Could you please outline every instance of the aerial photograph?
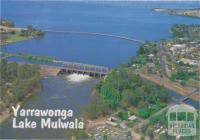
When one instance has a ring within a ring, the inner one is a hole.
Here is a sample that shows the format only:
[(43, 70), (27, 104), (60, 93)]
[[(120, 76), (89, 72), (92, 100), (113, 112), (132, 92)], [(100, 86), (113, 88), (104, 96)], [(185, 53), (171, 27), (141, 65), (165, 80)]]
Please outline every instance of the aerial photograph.
[(0, 0), (0, 119), (0, 139), (8, 139), (27, 140), (32, 139), (51, 140), (200, 140), (200, 12), (200, 0), (190, 0), (186, 1), (176, 0), (104, 0)]

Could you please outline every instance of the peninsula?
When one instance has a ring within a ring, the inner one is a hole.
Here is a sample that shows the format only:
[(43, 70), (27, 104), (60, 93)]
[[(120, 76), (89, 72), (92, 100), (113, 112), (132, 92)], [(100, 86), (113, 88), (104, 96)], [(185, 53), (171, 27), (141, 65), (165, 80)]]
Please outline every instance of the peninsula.
[(15, 27), (15, 25), (13, 21), (8, 20), (0, 19), (0, 32), (1, 36), (0, 41), (0, 45), (6, 45), (4, 44), (14, 43), (16, 42), (25, 40), (37, 37), (42, 37), (44, 34), (45, 33), (40, 30), (32, 27), (33, 26), (29, 26), (31, 25), (27, 26), (27, 28), (19, 28)]
[(156, 12), (161, 12), (166, 13), (171, 15), (186, 16), (187, 17), (200, 18), (200, 9), (199, 8), (195, 9), (172, 9), (160, 8), (156, 8), (152, 10)]

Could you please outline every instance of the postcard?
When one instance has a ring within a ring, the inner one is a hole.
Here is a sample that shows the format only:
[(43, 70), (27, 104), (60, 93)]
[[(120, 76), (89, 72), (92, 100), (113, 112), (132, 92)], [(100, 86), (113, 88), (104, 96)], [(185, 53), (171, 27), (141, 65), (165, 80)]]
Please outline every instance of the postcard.
[(167, 0), (163, 1), (151, 0), (74, 0), (1, 0), (0, 35), (0, 108), (0, 139), (20, 139), (84, 140), (200, 140), (199, 120), (200, 100), (200, 22), (200, 1), (179, 1)]

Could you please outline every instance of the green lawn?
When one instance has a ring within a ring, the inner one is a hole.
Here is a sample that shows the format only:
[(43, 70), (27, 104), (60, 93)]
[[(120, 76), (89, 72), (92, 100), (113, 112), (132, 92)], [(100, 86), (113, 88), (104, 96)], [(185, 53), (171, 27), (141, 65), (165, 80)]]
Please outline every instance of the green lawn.
[(20, 35), (21, 34), (15, 33), (17, 34), (11, 34), (7, 36), (6, 42), (8, 43), (12, 43), (25, 40), (29, 39), (29, 37), (25, 37)]

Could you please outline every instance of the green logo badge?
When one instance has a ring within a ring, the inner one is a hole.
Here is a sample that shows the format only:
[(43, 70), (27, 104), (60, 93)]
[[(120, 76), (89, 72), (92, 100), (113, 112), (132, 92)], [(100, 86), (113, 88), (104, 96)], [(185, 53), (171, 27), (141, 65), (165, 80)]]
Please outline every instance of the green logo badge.
[(196, 134), (196, 124), (197, 112), (195, 108), (189, 105), (183, 104), (179, 104), (181, 105), (175, 105), (169, 108), (167, 113), (168, 123), (168, 135), (173, 136), (181, 137), (182, 136), (195, 136)]

